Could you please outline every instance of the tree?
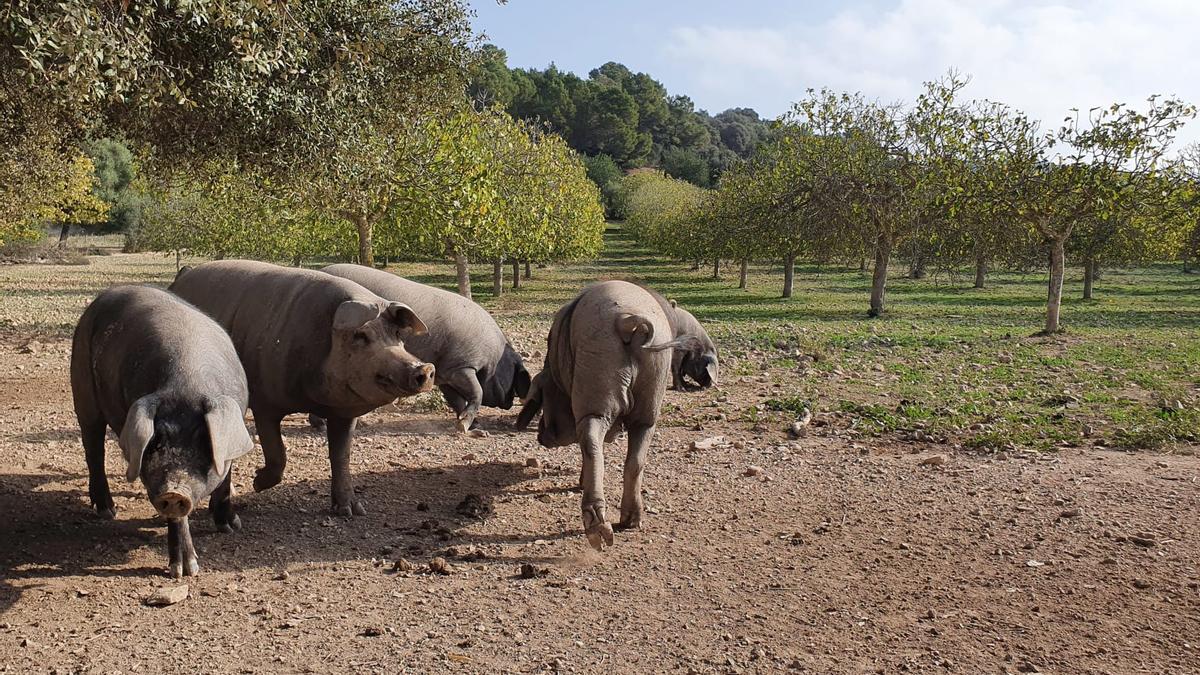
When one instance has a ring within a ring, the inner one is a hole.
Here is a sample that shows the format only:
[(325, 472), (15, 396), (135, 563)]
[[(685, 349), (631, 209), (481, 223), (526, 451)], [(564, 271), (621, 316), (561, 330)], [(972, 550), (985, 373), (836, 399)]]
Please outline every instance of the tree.
[(1127, 217), (1134, 213), (1134, 196), (1160, 171), (1160, 162), (1182, 121), (1193, 115), (1195, 110), (1178, 100), (1150, 97), (1147, 112), (1139, 112), (1121, 104), (1092, 110), (1084, 117), (1074, 113), (1056, 133), (1039, 135), (1035, 125), (1027, 125), (1013, 146), (1005, 149), (1004, 172), (998, 175), (997, 197), (1005, 201), (1008, 216), (1022, 221), (1042, 239), (1049, 252), (1049, 277), (1046, 320), (1043, 333), (1050, 334), (1060, 331), (1060, 313), (1067, 244), (1076, 228), (1093, 228), (1096, 223)]
[(136, 227), (142, 205), (142, 198), (132, 186), (137, 175), (133, 154), (126, 145), (114, 139), (106, 138), (87, 142), (85, 147), (95, 166), (97, 179), (96, 196), (109, 205), (109, 216), (107, 221), (101, 225), (101, 231), (112, 232), (127, 232)]
[(592, 156), (584, 156), (583, 160), (588, 176), (601, 192), (603, 204), (607, 215), (612, 216), (614, 207), (613, 202), (616, 193), (620, 188), (620, 182), (624, 174), (610, 155), (600, 154)]
[(71, 226), (95, 223), (107, 219), (109, 206), (95, 194), (98, 182), (96, 177), (94, 163), (87, 157), (81, 154), (75, 158), (56, 182), (51, 191), (59, 197), (43, 214), (46, 219), (60, 225), (59, 245), (65, 245)]

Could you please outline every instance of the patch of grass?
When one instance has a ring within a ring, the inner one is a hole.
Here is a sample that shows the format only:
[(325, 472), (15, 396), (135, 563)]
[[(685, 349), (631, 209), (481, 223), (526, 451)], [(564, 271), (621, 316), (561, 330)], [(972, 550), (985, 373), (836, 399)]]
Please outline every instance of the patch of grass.
[[(755, 424), (795, 413), (805, 403), (813, 410), (839, 410), (860, 433), (884, 434), (921, 428), (975, 446), (1044, 448), (1101, 438), (1113, 445), (1172, 449), (1195, 442), (1195, 412), (1200, 403), (1200, 276), (1183, 274), (1172, 264), (1111, 271), (1095, 286), (1096, 301), (1081, 302), (1082, 271), (1069, 267), (1063, 305), (1064, 335), (1034, 337), (1044, 321), (1045, 273), (990, 273), (986, 290), (971, 289), (971, 275), (962, 270), (921, 280), (889, 278), (887, 314), (878, 320), (866, 319), (870, 277), (837, 265), (804, 265), (797, 268), (793, 299), (779, 298), (782, 270), (778, 263), (751, 265), (748, 290), (740, 290), (732, 267), (721, 280), (711, 279), (711, 266), (692, 272), (690, 263), (662, 258), (642, 249), (613, 224), (606, 233), (606, 248), (598, 260), (533, 268), (533, 278), (511, 291), (511, 267), (504, 267), (505, 293), (493, 298), (489, 263), (471, 266), (474, 298), (493, 314), (519, 351), (541, 352), (553, 313), (589, 282), (616, 277), (645, 283), (690, 309), (704, 324), (721, 349), (723, 386), (754, 400), (722, 424)], [(116, 283), (170, 284), (176, 269), (172, 255), (113, 253), (80, 268), (60, 265), (0, 265), (0, 324), (6, 333), (68, 335), (84, 306), (99, 290)], [(454, 268), (446, 261), (394, 261), (389, 270), (445, 289), (455, 289)], [(694, 423), (711, 398), (691, 394), (679, 397), (680, 411), (664, 410), (662, 424)], [(1185, 409), (1176, 420), (1159, 417), (1163, 400), (1180, 400)], [(1085, 425), (1093, 429), (1088, 439), (1080, 431)]]

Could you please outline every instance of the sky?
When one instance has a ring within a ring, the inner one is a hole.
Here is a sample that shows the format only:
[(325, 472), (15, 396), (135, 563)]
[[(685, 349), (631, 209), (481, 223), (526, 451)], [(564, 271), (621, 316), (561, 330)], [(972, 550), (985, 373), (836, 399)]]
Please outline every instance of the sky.
[[(1027, 0), (884, 0), (750, 2), (695, 0), (510, 0), (502, 6), (493, 0), (469, 0), (476, 13), (474, 28), (507, 52), (510, 66), (544, 68), (550, 63), (581, 75), (610, 60), (660, 80), (671, 94), (688, 94), (698, 107), (715, 113), (731, 107), (751, 107), (769, 119), (784, 113), (812, 87), (859, 92), (884, 102), (911, 101), (926, 81), (940, 77), (952, 68), (971, 78), (964, 97), (1006, 102), (1055, 129), (1074, 107), (1084, 111), (1118, 102), (1141, 106), (1151, 94), (1173, 95), (1200, 104), (1200, 0), (1061, 0), (1052, 3)], [(1181, 135), (1181, 142), (1200, 141), (1200, 123), (1190, 122)]]

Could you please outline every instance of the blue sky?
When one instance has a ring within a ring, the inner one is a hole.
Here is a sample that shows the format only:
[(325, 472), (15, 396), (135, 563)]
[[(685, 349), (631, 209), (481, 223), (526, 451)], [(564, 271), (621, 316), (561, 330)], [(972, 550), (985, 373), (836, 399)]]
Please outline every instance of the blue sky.
[[(912, 100), (924, 81), (937, 77), (953, 67), (972, 77), (966, 96), (1003, 101), (1056, 126), (1072, 107), (1087, 108), (1118, 102), (1139, 104), (1152, 93), (1175, 95), (1200, 104), (1200, 0), (1061, 0), (1053, 3), (1028, 0), (883, 0), (836, 2), (726, 2), (666, 0), (617, 0), (582, 2), (571, 0), (511, 0), (504, 6), (489, 0), (470, 0), (478, 15), (474, 26), (508, 53), (510, 66), (543, 68), (551, 62), (585, 77), (589, 70), (610, 60), (653, 75), (673, 94), (686, 94), (711, 113), (738, 106), (752, 107), (768, 118), (781, 114), (811, 86), (859, 92), (885, 101)], [(1183, 141), (1200, 140), (1200, 125), (1194, 122), (1184, 131)]]

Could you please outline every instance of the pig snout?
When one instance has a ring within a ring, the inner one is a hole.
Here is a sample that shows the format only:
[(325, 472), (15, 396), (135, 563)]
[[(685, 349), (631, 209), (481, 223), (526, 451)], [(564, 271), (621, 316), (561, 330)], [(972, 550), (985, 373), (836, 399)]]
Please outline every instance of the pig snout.
[(411, 394), (429, 391), (433, 385), (435, 373), (435, 367), (431, 364), (416, 361), (405, 363), (386, 373), (381, 373), (378, 377), (379, 384), (386, 390), (397, 395)]
[(193, 501), (189, 494), (181, 488), (169, 488), (151, 500), (153, 505), (162, 516), (169, 519), (177, 519), (189, 516), (193, 508)]

